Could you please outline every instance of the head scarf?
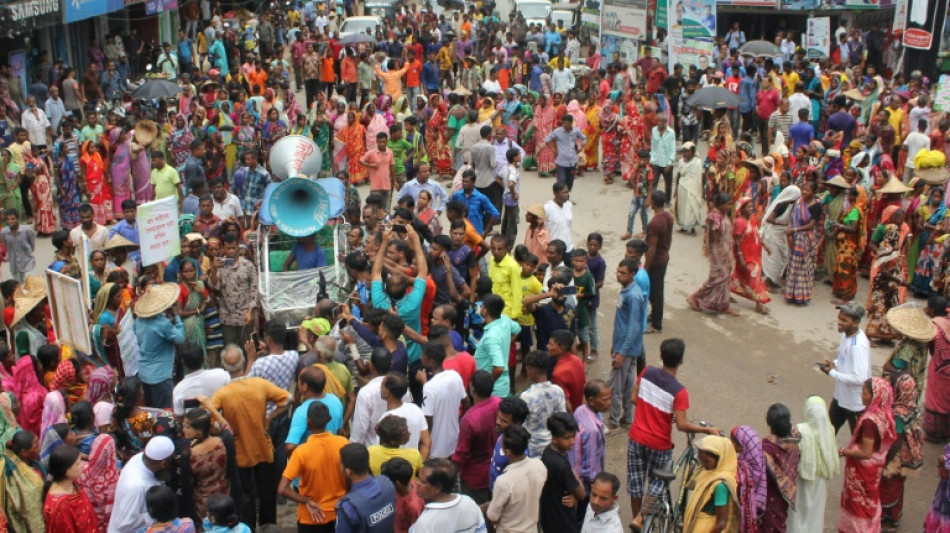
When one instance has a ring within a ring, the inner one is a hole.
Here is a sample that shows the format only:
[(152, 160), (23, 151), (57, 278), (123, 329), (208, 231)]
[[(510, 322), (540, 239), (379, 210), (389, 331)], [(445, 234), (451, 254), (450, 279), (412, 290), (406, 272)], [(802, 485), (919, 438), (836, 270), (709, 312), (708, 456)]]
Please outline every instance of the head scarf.
[(48, 470), (49, 459), (52, 452), (58, 447), (65, 444), (62, 438), (54, 427), (50, 427), (42, 434), (40, 450), (40, 463), (44, 470)]
[(567, 113), (574, 117), (573, 126), (577, 128), (582, 132), (586, 130), (588, 125), (586, 116), (577, 100), (571, 100), (567, 107)]
[(765, 508), (767, 487), (766, 489), (765, 465), (761, 441), (755, 430), (748, 426), (741, 425), (734, 427), (731, 433), (732, 438), (743, 448), (738, 457), (739, 467), (739, 479), (745, 499), (752, 502), (757, 512), (761, 513)]
[(717, 436), (706, 436), (696, 445), (697, 449), (717, 456), (718, 460), (715, 468), (711, 470), (702, 470), (698, 472), (690, 483), (694, 487), (687, 504), (685, 518), (684, 531), (693, 531), (702, 509), (713, 496), (713, 492), (720, 483), (724, 484), (729, 490), (730, 496), (727, 506), (725, 531), (737, 531), (739, 520), (736, 492), (736, 482), (738, 466), (735, 449), (732, 443), (728, 438)]
[(50, 385), (50, 390), (68, 389), (77, 382), (77, 378), (75, 366), (69, 359), (64, 359), (60, 361), (55, 372), (54, 377)]
[(896, 378), (893, 389), (895, 396), (892, 412), (895, 418), (901, 418), (904, 428), (904, 442), (898, 454), (902, 466), (913, 469), (919, 468), (923, 462), (922, 438), (919, 418), (920, 414), (918, 402), (918, 389), (915, 381), (910, 374), (902, 373)]
[(67, 422), (65, 400), (62, 393), (58, 390), (53, 390), (46, 394), (43, 405), (42, 418), (39, 435), (45, 435), (47, 431), (55, 424)]
[(76, 483), (85, 491), (99, 520), (108, 520), (111, 515), (115, 497), (115, 489), (120, 475), (116, 463), (116, 449), (115, 442), (111, 435), (101, 433), (94, 441), (90, 450), (88, 462), (85, 463), (82, 474)]
[(93, 316), (93, 321), (98, 322), (100, 315), (106, 310), (109, 300), (109, 295), (115, 283), (110, 282), (104, 284), (97, 293), (94, 301)]
[[(895, 424), (893, 416), (893, 391), (891, 386), (884, 378), (875, 377), (871, 379), (872, 398), (859, 419), (857, 426), (859, 429), (862, 422), (866, 421), (874, 425), (880, 437), (880, 450), (888, 450), (897, 437)], [(851, 446), (855, 445), (860, 438), (861, 431), (857, 430), (852, 434)]]
[(800, 452), (799, 475), (807, 481), (814, 481), (820, 478), (826, 480), (830, 479), (838, 473), (840, 465), (834, 429), (830, 422), (826, 405), (823, 399), (818, 396), (811, 396), (806, 401), (804, 408), (804, 421), (796, 426), (801, 436), (799, 447)]
[(17, 426), (16, 419), (13, 413), (11, 399), (7, 393), (0, 393), (0, 446), (5, 446), (10, 441), (17, 430)]
[(33, 364), (33, 358), (29, 356), (22, 356), (17, 362), (13, 370), (14, 388), (13, 393), (19, 398), (21, 406), (18, 422), (22, 428), (39, 436), (45, 398), (49, 391), (39, 383)]
[(89, 382), (84, 399), (94, 406), (99, 402), (106, 398), (110, 392), (115, 375), (114, 370), (108, 366), (103, 366), (92, 371), (89, 378)]

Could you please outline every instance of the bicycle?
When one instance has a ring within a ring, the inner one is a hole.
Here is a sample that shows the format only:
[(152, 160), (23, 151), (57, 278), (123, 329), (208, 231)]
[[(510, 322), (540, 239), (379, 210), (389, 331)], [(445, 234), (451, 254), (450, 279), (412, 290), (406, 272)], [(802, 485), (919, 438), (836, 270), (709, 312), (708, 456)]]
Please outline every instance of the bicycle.
[[(701, 468), (699, 460), (693, 442), (697, 433), (687, 433), (687, 446), (683, 452), (672, 464), (665, 468), (655, 468), (651, 470), (650, 476), (663, 482), (663, 491), (660, 496), (645, 513), (645, 517), (641, 533), (682, 533), (684, 525), (684, 515), (689, 493), (687, 486), (697, 469)], [(672, 497), (671, 482), (678, 478), (682, 475), (675, 505)], [(701, 421), (696, 424), (702, 427), (711, 427), (708, 423)]]

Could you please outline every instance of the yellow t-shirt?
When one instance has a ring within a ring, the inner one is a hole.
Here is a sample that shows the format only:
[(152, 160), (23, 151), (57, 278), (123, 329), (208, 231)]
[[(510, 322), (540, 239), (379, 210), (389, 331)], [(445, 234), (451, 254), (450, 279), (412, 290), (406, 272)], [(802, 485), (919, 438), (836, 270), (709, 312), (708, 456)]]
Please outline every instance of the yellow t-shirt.
[(894, 109), (890, 107), (885, 107), (889, 115), (888, 122), (895, 130), (895, 145), (899, 146), (902, 141), (902, 134), (901, 127), (904, 116), (904, 112), (902, 108)]
[[(529, 275), (527, 278), (522, 276), (522, 297), (526, 298), (529, 296), (540, 294), (543, 290), (541, 282), (533, 275)], [(517, 320), (518, 324), (525, 326), (532, 326), (536, 323), (532, 313), (524, 313)]]
[(796, 72), (792, 71), (791, 73), (783, 73), (782, 78), (784, 85), (782, 93), (784, 98), (788, 98), (794, 93), (795, 87), (800, 80), (799, 76)]
[(369, 458), (369, 467), (373, 475), (381, 475), (381, 467), (389, 460), (396, 457), (404, 459), (412, 465), (413, 469), (413, 477), (417, 476), (422, 467), (422, 456), (418, 449), (412, 448), (387, 448), (380, 445), (368, 446)]

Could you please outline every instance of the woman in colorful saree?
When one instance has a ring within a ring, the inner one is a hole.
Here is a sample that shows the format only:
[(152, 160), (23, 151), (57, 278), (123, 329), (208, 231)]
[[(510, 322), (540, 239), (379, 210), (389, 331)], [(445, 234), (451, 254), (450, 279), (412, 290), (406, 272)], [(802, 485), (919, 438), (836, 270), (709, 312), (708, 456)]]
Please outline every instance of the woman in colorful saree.
[(425, 142), (429, 160), (434, 169), (436, 175), (453, 174), (449, 144), (450, 140), (447, 131), (448, 109), (439, 94), (431, 94), (428, 101), (430, 113), (428, 120), (426, 121)]
[(41, 385), (37, 377), (33, 357), (21, 357), (14, 366), (13, 373), (14, 386), (12, 391), (20, 402), (20, 411), (17, 419), (21, 428), (36, 434), (40, 431), (45, 398), (49, 391)]
[(611, 92), (610, 97), (604, 103), (599, 121), (603, 164), (604, 183), (608, 184), (612, 183), (615, 176), (620, 173), (620, 150), (618, 140), (618, 132), (620, 120), (616, 100), (620, 97), (619, 93)]
[(789, 224), (785, 231), (789, 244), (789, 259), (786, 278), (785, 297), (787, 302), (802, 305), (810, 304), (814, 282), (816, 250), (820, 237), (820, 232), (817, 228), (822, 206), (815, 196), (816, 182), (807, 181), (802, 184), (801, 191), (802, 195), (792, 207)]
[(98, 364), (111, 366), (118, 369), (123, 368), (116, 335), (122, 312), (121, 308), (123, 295), (121, 285), (114, 283), (105, 283), (97, 294), (94, 302), (92, 336), (98, 356)]
[(687, 298), (688, 303), (693, 310), (714, 313), (727, 313), (735, 316), (739, 314), (730, 308), (730, 284), (735, 262), (733, 252), (733, 226), (729, 216), (730, 196), (726, 193), (720, 193), (716, 196), (714, 208), (710, 210), (706, 220), (705, 245), (709, 262), (709, 277), (699, 290)]
[(915, 263), (908, 265), (914, 268), (913, 279), (910, 288), (918, 297), (927, 297), (935, 292), (931, 284), (935, 270), (944, 250), (945, 242), (936, 240), (938, 231), (946, 231), (945, 221), (947, 206), (944, 200), (944, 189), (938, 187), (931, 190), (929, 200), (926, 205), (918, 208), (917, 212), (921, 228), (916, 239), (919, 247), (919, 253)]
[(767, 314), (770, 310), (764, 305), (771, 301), (762, 276), (762, 258), (763, 244), (760, 237), (758, 223), (753, 215), (754, 203), (750, 197), (746, 196), (737, 202), (733, 231), (735, 266), (732, 276), (731, 285), (731, 292), (735, 294), (755, 301), (755, 311), (761, 314)]
[(365, 129), (365, 146), (370, 147), (375, 146), (376, 140), (377, 133), (385, 133), (388, 135), (389, 130), (386, 119), (382, 113), (378, 111), (376, 105), (371, 102), (364, 106), (361, 122)]
[(765, 417), (771, 433), (763, 439), (762, 444), (767, 469), (766, 482), (766, 499), (765, 512), (762, 517), (760, 530), (765, 532), (786, 533), (789, 509), (795, 505), (797, 494), (798, 464), (800, 459), (798, 444), (801, 437), (792, 425), (790, 412), (785, 405), (779, 403), (771, 405)]
[(882, 378), (870, 378), (862, 387), (862, 401), (866, 407), (857, 422), (850, 444), (839, 451), (839, 455), (845, 458), (844, 481), (840, 498), (841, 504), (838, 527), (842, 532), (865, 532), (880, 531), (882, 514), (880, 495), (880, 485), (888, 451), (897, 438), (892, 410), (893, 394), (890, 384)]
[(732, 442), (738, 454), (737, 490), (740, 508), (740, 523), (739, 532), (744, 533), (758, 533), (758, 517), (764, 512), (766, 499), (766, 470), (761, 441), (754, 429), (748, 426), (735, 426), (731, 433)]
[[(903, 284), (905, 279), (903, 246), (908, 230), (903, 221), (903, 211), (894, 206), (893, 211), (886, 212), (884, 217), (885, 223), (876, 230), (872, 240), (880, 242), (871, 270), (871, 287), (867, 302), (868, 320), (865, 331), (873, 346), (879, 341), (890, 342), (900, 336), (891, 326), (885, 317), (888, 310), (902, 303)], [(879, 240), (878, 233), (883, 233), (883, 237)]]
[[(865, 234), (864, 227), (866, 204), (866, 194), (855, 185), (842, 194), (845, 198), (844, 204), (838, 212), (838, 217), (832, 220), (832, 210), (830, 205), (828, 218), (831, 222), (828, 233), (828, 240), (835, 239), (835, 252), (829, 272), (833, 273), (832, 288), (834, 299), (832, 303), (838, 305), (848, 302), (855, 297), (857, 290), (858, 265), (864, 245)], [(828, 250), (826, 250), (826, 262), (828, 259)]]
[(49, 463), (49, 484), (45, 494), (43, 510), (47, 531), (61, 533), (87, 533), (98, 530), (97, 516), (85, 491), (76, 484), (84, 469), (80, 451), (72, 446), (59, 446), (52, 452)]
[(637, 161), (637, 152), (644, 147), (644, 124), (638, 111), (636, 101), (629, 101), (626, 105), (624, 117), (620, 121), (619, 125), (620, 143), (620, 171), (624, 180), (628, 182), (628, 186), (632, 186), (630, 180)]
[(336, 139), (344, 144), (346, 155), (347, 168), (349, 172), (351, 183), (357, 184), (363, 181), (367, 178), (367, 170), (359, 163), (359, 159), (365, 151), (366, 147), (365, 142), (365, 128), (357, 121), (356, 114), (352, 111), (346, 114), (347, 125), (337, 134)]
[(110, 162), (110, 170), (113, 207), (116, 219), (123, 218), (121, 205), (124, 200), (132, 198), (131, 167), (132, 162), (130, 130), (116, 127), (110, 136), (112, 154)]
[(740, 512), (737, 491), (737, 472), (738, 468), (736, 452), (731, 441), (724, 437), (712, 435), (705, 437), (696, 445), (699, 461), (703, 468), (690, 481), (691, 491), (685, 510), (683, 531), (691, 533), (738, 533), (740, 523)]
[(52, 180), (48, 167), (43, 158), (37, 157), (28, 151), (24, 153), (26, 167), (20, 170), (28, 174), (32, 173), (33, 178), (30, 187), (30, 191), (35, 201), (34, 210), (34, 229), (39, 236), (51, 235), (57, 228), (52, 190)]
[(920, 426), (918, 402), (918, 388), (913, 377), (904, 371), (891, 374), (891, 382), (894, 393), (893, 413), (897, 438), (888, 454), (890, 458), (883, 472), (880, 489), (882, 513), (882, 525), (896, 528), (900, 526), (904, 502), (904, 487), (907, 477), (916, 474), (923, 464), (923, 434)]
[(333, 133), (333, 125), (326, 115), (326, 104), (322, 102), (315, 104), (315, 111), (310, 121), (310, 130), (316, 143), (322, 154), (320, 174), (321, 177), (330, 177), (333, 173), (333, 162), (332, 145), (331, 141)]
[(601, 132), (600, 123), (602, 112), (602, 108), (597, 102), (597, 95), (592, 91), (587, 98), (584, 106), (584, 111), (587, 123), (587, 129), (583, 132), (587, 138), (583, 148), (585, 159), (585, 165), (584, 170), (596, 170), (599, 163), (600, 141)]
[(180, 293), (178, 304), (178, 312), (184, 326), (186, 342), (197, 345), (204, 350), (206, 342), (203, 315), (208, 302), (209, 296), (208, 292), (202, 281), (197, 279), (198, 264), (196, 260), (190, 257), (184, 259), (180, 265), (179, 278)]
[(42, 507), (44, 482), (37, 465), (40, 453), (40, 441), (31, 431), (20, 431), (14, 435), (10, 443), (3, 452), (3, 459), (5, 463), (3, 470), (4, 509), (10, 530), (19, 533), (44, 533), (48, 530), (44, 527), (43, 506)]
[(345, 170), (348, 168), (348, 161), (345, 143), (337, 139), (341, 133), (348, 125), (348, 114), (345, 100), (339, 99), (334, 109), (329, 118), (332, 123), (333, 153), (333, 167), (334, 171)]
[(270, 151), (274, 143), (286, 134), (288, 128), (286, 123), (280, 119), (280, 113), (276, 108), (272, 108), (268, 111), (266, 120), (261, 126), (261, 132), (260, 137), (263, 144), (263, 161), (268, 161)]
[(116, 454), (115, 443), (111, 435), (101, 433), (93, 442), (89, 457), (77, 482), (91, 502), (97, 521), (96, 533), (106, 533), (115, 498), (115, 488), (118, 481), (119, 471), (116, 465)]
[(243, 113), (241, 116), (241, 124), (237, 129), (233, 138), (233, 142), (237, 147), (236, 158), (236, 162), (243, 162), (245, 154), (253, 152), (259, 155), (260, 141), (260, 134), (254, 126), (255, 118), (251, 113)]
[(796, 428), (801, 438), (799, 445), (798, 486), (795, 504), (790, 511), (788, 521), (788, 533), (811, 533), (822, 530), (827, 496), (826, 486), (828, 481), (838, 474), (840, 467), (835, 432), (828, 415), (828, 409), (823, 399), (818, 396), (810, 396), (806, 401), (804, 407), (804, 422), (797, 424)]
[(171, 157), (169, 162), (175, 168), (181, 167), (191, 154), (190, 149), (190, 145), (194, 138), (188, 125), (184, 115), (180, 114), (175, 117), (174, 128), (171, 133), (168, 140), (169, 153)]
[[(534, 114), (535, 138), (543, 140), (556, 128), (555, 117), (555, 109), (546, 95), (540, 95), (534, 110)], [(537, 166), (540, 177), (546, 177), (555, 170), (555, 152), (550, 143), (540, 142), (537, 145)]]
[[(950, 438), (950, 320), (947, 316), (948, 301), (943, 295), (933, 295), (928, 301), (925, 309), (937, 329), (927, 370), (924, 403), (923, 428), (927, 439), (932, 442), (944, 442)], [(946, 509), (950, 512), (950, 500)], [(950, 491), (946, 495), (950, 499)]]

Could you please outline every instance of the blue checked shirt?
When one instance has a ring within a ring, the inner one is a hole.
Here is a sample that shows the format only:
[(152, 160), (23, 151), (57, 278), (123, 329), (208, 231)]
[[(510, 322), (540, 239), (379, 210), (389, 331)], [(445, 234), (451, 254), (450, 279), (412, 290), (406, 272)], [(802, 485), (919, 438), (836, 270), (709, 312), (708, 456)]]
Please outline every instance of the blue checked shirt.
[(271, 181), (270, 174), (262, 167), (259, 165), (254, 169), (247, 167), (241, 168), (244, 172), (245, 192), (242, 202), (242, 207), (245, 213), (249, 214), (254, 212), (256, 203), (263, 199), (265, 188)]
[[(271, 382), (276, 386), (289, 391), (290, 387), (293, 382), (299, 359), (299, 353), (290, 349), (282, 354), (273, 354), (265, 356), (255, 360), (247, 377), (261, 377)], [(267, 415), (269, 417), (276, 408), (276, 404), (268, 403), (267, 410)]]

